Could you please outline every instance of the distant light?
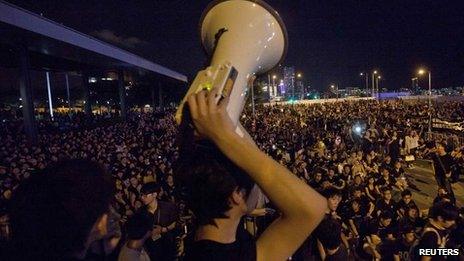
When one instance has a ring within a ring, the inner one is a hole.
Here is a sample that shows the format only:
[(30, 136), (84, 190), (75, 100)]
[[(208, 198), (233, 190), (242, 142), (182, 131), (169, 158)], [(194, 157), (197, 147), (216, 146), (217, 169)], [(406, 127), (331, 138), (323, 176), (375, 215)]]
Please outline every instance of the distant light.
[(362, 129), (360, 126), (356, 126), (355, 129), (355, 133), (356, 131), (359, 135), (361, 133)]
[(22, 98), (19, 98), (19, 101), (22, 101)]
[(24, 105), (19, 105), (19, 108), (22, 108), (23, 106)]
[(109, 100), (108, 102), (107, 100), (107, 104), (110, 104)]
[(278, 77), (275, 75), (273, 75), (273, 79), (276, 79)]
[(378, 73), (376, 69), (373, 73), (376, 74)]
[(301, 78), (302, 76), (301, 72), (300, 74), (299, 72), (297, 75), (298, 78)]
[(89, 83), (93, 83), (97, 82), (97, 79), (94, 77), (90, 77), (89, 79)]
[(419, 75), (421, 75), (425, 74), (426, 71), (424, 69), (420, 69), (418, 72)]
[(360, 73), (360, 76), (363, 76), (364, 74), (365, 73)]
[(147, 104), (146, 103), (145, 108), (150, 108), (150, 106), (151, 105)]

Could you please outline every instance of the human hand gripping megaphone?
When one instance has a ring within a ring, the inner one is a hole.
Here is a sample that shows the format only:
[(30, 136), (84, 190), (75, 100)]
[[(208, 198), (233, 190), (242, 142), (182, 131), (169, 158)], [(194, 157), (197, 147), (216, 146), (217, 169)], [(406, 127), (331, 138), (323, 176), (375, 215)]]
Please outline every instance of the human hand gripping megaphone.
[(228, 114), (236, 129), (237, 134), (243, 137), (244, 133), (239, 122), (239, 118), (242, 112), (250, 85), (258, 74), (265, 73), (279, 64), (285, 58), (288, 40), (285, 25), (277, 12), (265, 2), (260, 0), (218, 0), (210, 3), (204, 12), (200, 21), (200, 34), (203, 47), (211, 59), (210, 66), (198, 73), (181, 103), (176, 113), (176, 120), (179, 125), (182, 121), (186, 99), (193, 94), (205, 90), (219, 89), (216, 102), (227, 97), (228, 103), (226, 109)]

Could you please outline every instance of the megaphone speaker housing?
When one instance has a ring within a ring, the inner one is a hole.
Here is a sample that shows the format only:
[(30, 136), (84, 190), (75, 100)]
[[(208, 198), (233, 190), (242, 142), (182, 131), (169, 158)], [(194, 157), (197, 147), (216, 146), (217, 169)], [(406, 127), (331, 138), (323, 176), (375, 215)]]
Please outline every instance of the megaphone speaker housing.
[(210, 66), (199, 72), (191, 86), (176, 115), (176, 120), (180, 122), (183, 104), (188, 96), (204, 89), (221, 88), (221, 97), (230, 96), (227, 111), (233, 123), (237, 125), (244, 106), (249, 85), (257, 75), (267, 72), (282, 62), (286, 54), (288, 42), (287, 32), (284, 24), (278, 13), (264, 1), (258, 0), (220, 0), (210, 3), (204, 12), (200, 21), (200, 35), (203, 47), (210, 59)]

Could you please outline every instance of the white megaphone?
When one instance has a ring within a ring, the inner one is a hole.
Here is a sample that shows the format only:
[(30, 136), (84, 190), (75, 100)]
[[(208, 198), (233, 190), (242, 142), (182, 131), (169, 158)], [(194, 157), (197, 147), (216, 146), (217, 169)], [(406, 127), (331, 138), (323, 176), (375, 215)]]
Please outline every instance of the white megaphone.
[(218, 0), (209, 4), (200, 21), (200, 33), (203, 46), (206, 52), (211, 58), (210, 66), (198, 73), (186, 95), (182, 101), (176, 114), (176, 120), (179, 125), (182, 120), (183, 107), (187, 98), (192, 94), (205, 89), (219, 88), (220, 94), (217, 98), (217, 103), (222, 98), (230, 96), (227, 108), (228, 115), (237, 128), (237, 134), (244, 135), (240, 129), (239, 118), (243, 109), (249, 87), (256, 75), (264, 73), (272, 69), (284, 59), (286, 53), (288, 40), (285, 25), (277, 12), (265, 2), (260, 0)]

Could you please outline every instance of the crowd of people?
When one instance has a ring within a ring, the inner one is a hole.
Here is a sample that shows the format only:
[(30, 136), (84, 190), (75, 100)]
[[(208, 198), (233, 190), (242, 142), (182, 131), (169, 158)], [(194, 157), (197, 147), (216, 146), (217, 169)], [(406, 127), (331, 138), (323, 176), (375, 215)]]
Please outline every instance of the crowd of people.
[[(461, 147), (453, 140), (431, 140), (426, 137), (429, 108), (425, 102), (388, 101), (349, 101), (326, 104), (258, 106), (253, 114), (248, 107), (241, 118), (241, 122), (259, 148), (289, 170), (305, 183), (327, 198), (328, 206), (324, 219), (293, 256), (292, 260), (413, 260), (419, 249), (454, 248), (464, 255), (463, 214), (453, 193), (452, 183), (458, 182), (464, 161)], [(20, 121), (10, 118), (0, 124), (0, 220), (4, 242), (11, 235), (8, 226), (8, 207), (11, 196), (20, 183), (64, 159), (86, 159), (97, 163), (110, 173), (115, 183), (115, 191), (108, 217), (108, 232), (91, 246), (88, 256), (134, 260), (130, 249), (142, 249), (146, 252), (139, 260), (174, 260), (183, 258), (198, 215), (193, 211), (178, 184), (175, 170), (180, 151), (176, 143), (178, 128), (174, 120), (175, 108), (161, 108), (149, 113), (131, 112), (125, 122), (120, 121), (113, 115), (95, 117), (79, 114), (58, 116), (56, 120), (44, 119), (39, 122), (39, 143), (31, 146), (22, 133)], [(415, 166), (411, 157), (433, 159), (437, 188), (436, 197), (432, 205), (420, 208), (414, 201), (413, 195), (417, 188), (405, 170)], [(239, 229), (245, 237), (258, 237), (280, 214), (274, 202), (263, 199), (252, 219), (246, 217)], [(434, 107), (434, 115), (444, 120), (461, 121), (464, 116), (464, 103), (448, 102)]]

